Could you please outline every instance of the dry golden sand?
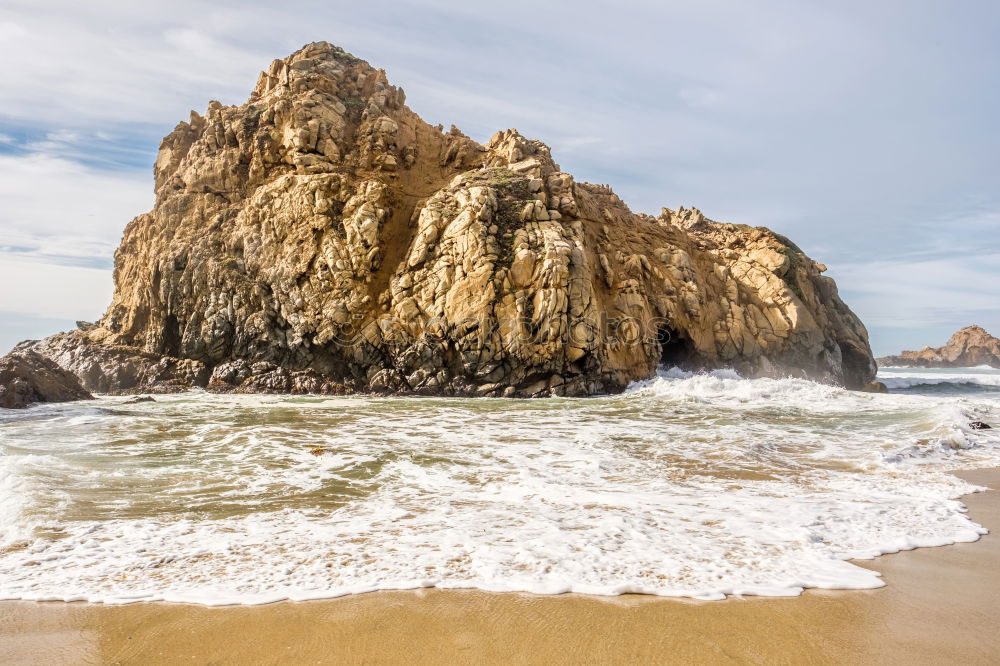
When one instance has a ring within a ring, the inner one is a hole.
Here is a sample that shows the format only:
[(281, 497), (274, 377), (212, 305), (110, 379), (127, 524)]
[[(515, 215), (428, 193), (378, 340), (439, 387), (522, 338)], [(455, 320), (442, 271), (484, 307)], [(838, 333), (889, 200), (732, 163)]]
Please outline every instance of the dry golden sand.
[[(977, 543), (916, 550), (861, 564), (882, 571), (889, 586), (871, 591), (810, 591), (798, 598), (767, 599), (753, 598), (700, 602), (638, 596), (610, 598), (565, 595), (556, 597), (439, 590), (381, 592), (326, 601), (218, 608), (157, 603), (122, 606), (20, 602), (0, 602), (0, 664), (163, 664), (394, 663), (419, 664), (701, 663), (724, 664), (991, 664), (1000, 663), (1000, 539), (990, 534)], [(988, 527), (1000, 528), (1000, 491), (966, 497), (973, 518)], [(962, 474), (976, 483), (1000, 489), (1000, 469)]]

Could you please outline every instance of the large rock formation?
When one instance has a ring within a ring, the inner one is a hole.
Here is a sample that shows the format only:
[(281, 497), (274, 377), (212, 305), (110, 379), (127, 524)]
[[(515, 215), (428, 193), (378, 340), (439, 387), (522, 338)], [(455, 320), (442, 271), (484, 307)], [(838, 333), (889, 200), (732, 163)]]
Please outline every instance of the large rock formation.
[(37, 402), (63, 402), (93, 398), (82, 386), (74, 374), (62, 368), (54, 362), (33, 351), (23, 351), (10, 354), (0, 359), (0, 408), (22, 408)]
[(877, 359), (881, 367), (896, 366), (941, 368), (962, 367), (969, 367), (985, 365), (1000, 369), (1000, 339), (992, 336), (980, 326), (972, 325), (961, 329), (952, 335), (947, 344), (936, 348), (926, 347), (918, 351), (903, 351), (899, 354)]
[(581, 395), (620, 389), (633, 380), (650, 377), (661, 362), (695, 368), (728, 366), (748, 375), (799, 375), (859, 388), (874, 376), (875, 367), (863, 325), (838, 297), (835, 283), (791, 242), (767, 229), (711, 222), (695, 209), (663, 210), (659, 217), (633, 213), (607, 186), (578, 183), (554, 162), (547, 146), (507, 129), (481, 145), (456, 130), (430, 126), (404, 105), (404, 92), (388, 83), (384, 72), (322, 41), (272, 63), (241, 107), (211, 102), (205, 117), (194, 113), (162, 141), (155, 167), (156, 207), (129, 223), (116, 255), (114, 300), (99, 324), (30, 345), (83, 376), (87, 385), (101, 391), (206, 385), (216, 390), (319, 391), (359, 390), (508, 396)]

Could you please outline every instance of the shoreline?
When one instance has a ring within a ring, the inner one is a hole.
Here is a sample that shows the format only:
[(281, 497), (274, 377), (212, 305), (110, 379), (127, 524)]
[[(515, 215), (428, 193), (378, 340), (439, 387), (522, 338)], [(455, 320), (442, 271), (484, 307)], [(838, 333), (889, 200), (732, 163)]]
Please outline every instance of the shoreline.
[(955, 473), (989, 490), (962, 497), (972, 519), (992, 531), (976, 542), (906, 551), (852, 563), (881, 572), (888, 585), (874, 590), (806, 590), (799, 598), (731, 597), (717, 602), (639, 595), (605, 597), (569, 594), (555, 596), (430, 588), (373, 592), (325, 600), (217, 607), (158, 602), (113, 606), (87, 603), (0, 601), (0, 661), (6, 664), (51, 663), (349, 663), (584, 663), (860, 663), (990, 663), (1000, 644), (995, 628), (1000, 621), (1000, 541), (994, 535), (1000, 523), (1000, 467)]

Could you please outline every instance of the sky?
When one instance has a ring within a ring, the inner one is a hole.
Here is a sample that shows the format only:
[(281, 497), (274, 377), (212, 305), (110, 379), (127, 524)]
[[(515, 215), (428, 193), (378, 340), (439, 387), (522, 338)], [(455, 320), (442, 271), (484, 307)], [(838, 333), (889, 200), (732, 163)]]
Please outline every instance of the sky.
[(609, 184), (634, 210), (656, 214), (661, 207), (696, 206), (714, 220), (767, 226), (791, 238), (837, 280), (842, 297), (867, 325), (876, 355), (944, 343), (954, 330), (976, 322), (1000, 336), (1000, 128), (1000, 3), (985, 1), (725, 0), (631, 2), (443, 1), (204, 2), (6, 1), (0, 7), (0, 326), (0, 354), (21, 339), (37, 338), (100, 318), (111, 298), (113, 253), (128, 220), (152, 207), (152, 166), (160, 139), (193, 109), (204, 112), (210, 99), (233, 105), (245, 102), (260, 70), (311, 41), (327, 40), (386, 70), (391, 81), (407, 90), (407, 104), (431, 124), (455, 125), (478, 141), (511, 126), (550, 145), (557, 162), (580, 181)]

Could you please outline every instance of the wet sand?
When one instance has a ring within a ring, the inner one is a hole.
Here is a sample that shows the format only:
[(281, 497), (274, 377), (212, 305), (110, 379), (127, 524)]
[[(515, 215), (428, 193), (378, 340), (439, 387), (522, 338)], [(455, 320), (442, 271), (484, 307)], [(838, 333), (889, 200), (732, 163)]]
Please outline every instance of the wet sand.
[[(974, 543), (905, 552), (858, 564), (880, 571), (889, 585), (875, 591), (808, 591), (799, 598), (750, 598), (703, 602), (630, 595), (620, 597), (550, 596), (458, 590), (380, 592), (324, 601), (216, 608), (177, 604), (149, 603), (118, 606), (78, 603), (0, 602), (0, 664), (321, 664), (326, 663), (487, 664), (696, 663), (715, 664), (1000, 664), (1000, 538), (993, 533)], [(966, 496), (972, 519), (994, 530), (1000, 529), (1000, 491)], [(1000, 490), (1000, 469), (961, 474), (975, 483)]]

